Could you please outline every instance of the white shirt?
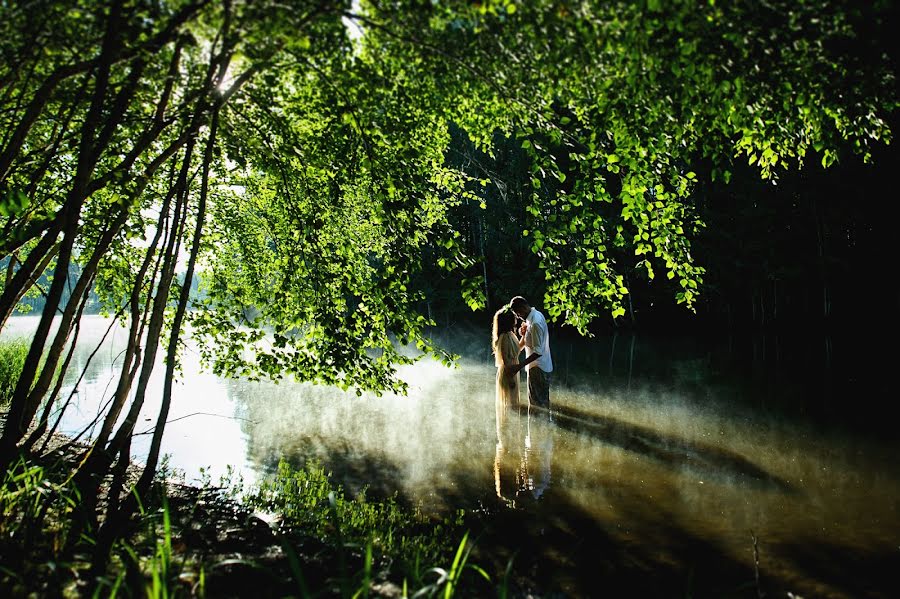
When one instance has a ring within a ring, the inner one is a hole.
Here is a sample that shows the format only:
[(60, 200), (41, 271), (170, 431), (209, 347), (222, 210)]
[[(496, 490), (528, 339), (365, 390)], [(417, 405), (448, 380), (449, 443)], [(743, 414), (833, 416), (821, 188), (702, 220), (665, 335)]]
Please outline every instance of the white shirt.
[(543, 315), (533, 307), (526, 318), (527, 328), (525, 335), (525, 342), (526, 358), (535, 353), (541, 354), (538, 359), (526, 365), (526, 371), (536, 366), (546, 373), (552, 372), (553, 368), (549, 343), (549, 334), (546, 321)]

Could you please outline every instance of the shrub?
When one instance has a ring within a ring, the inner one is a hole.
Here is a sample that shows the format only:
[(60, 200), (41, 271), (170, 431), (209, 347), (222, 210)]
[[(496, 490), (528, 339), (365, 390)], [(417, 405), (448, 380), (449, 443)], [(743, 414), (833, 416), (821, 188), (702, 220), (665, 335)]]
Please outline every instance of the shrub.
[(23, 337), (10, 339), (0, 340), (0, 406), (9, 402), (22, 369), (29, 349), (29, 341)]

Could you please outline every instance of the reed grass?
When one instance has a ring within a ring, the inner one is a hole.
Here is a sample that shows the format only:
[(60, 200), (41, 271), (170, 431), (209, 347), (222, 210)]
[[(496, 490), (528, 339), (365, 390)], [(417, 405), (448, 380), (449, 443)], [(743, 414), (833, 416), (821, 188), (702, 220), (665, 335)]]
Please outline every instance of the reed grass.
[[(374, 502), (361, 493), (348, 498), (323, 469), (315, 465), (297, 470), (282, 462), (275, 475), (242, 495), (243, 509), (266, 509), (281, 516), (281, 524), (274, 532), (283, 548), (292, 587), (288, 595), (304, 598), (339, 596), (343, 599), (363, 599), (372, 596), (375, 582), (396, 581), (404, 599), (431, 597), (447, 599), (457, 596), (507, 596), (505, 576), (495, 588), (488, 573), (470, 561), (472, 546), (469, 533), (462, 528), (462, 514), (436, 522), (418, 510), (399, 505), (396, 497)], [(93, 582), (79, 579), (79, 572), (86, 572), (89, 556), (80, 556), (77, 563), (66, 563), (63, 552), (80, 500), (68, 477), (22, 458), (8, 470), (0, 486), (0, 554), (17, 556), (16, 560), (5, 560), (0, 569), (0, 588), (12, 589), (16, 597), (45, 592), (55, 595), (81, 593), (87, 584), (93, 597), (142, 597), (166, 599), (176, 596), (206, 597), (206, 578), (238, 560), (275, 582), (279, 576), (251, 559), (206, 561), (172, 543), (179, 533), (165, 492), (146, 506), (139, 500), (139, 528), (116, 539), (108, 571)], [(330, 558), (324, 562), (328, 572), (307, 572), (324, 566), (302, 552), (300, 538), (315, 538)], [(193, 583), (186, 585), (183, 575), (188, 572)], [(85, 536), (83, 545), (90, 547), (91, 539)]]
[(30, 341), (24, 338), (13, 338), (0, 340), (0, 406), (7, 404), (11, 398), (25, 361), (29, 348)]
[[(474, 581), (463, 576), (470, 572), (490, 585), (490, 576), (481, 568), (468, 562), (471, 552), (468, 532), (463, 530), (463, 514), (460, 510), (451, 517), (436, 521), (415, 508), (400, 506), (396, 495), (380, 501), (369, 500), (364, 489), (354, 497), (347, 497), (340, 486), (333, 484), (328, 473), (315, 462), (297, 470), (282, 460), (273, 476), (263, 481), (244, 500), (255, 509), (277, 514), (281, 520), (279, 531), (287, 550), (295, 581), (303, 596), (310, 596), (302, 566), (290, 547), (292, 534), (312, 534), (334, 548), (337, 567), (332, 581), (340, 590), (340, 595), (349, 599), (368, 596), (375, 566), (389, 569), (392, 578), (403, 581), (403, 597), (409, 597), (409, 589), (416, 589), (412, 597), (453, 597), (459, 588)], [(504, 584), (498, 595), (506, 593)], [(433, 564), (450, 564), (447, 568)]]

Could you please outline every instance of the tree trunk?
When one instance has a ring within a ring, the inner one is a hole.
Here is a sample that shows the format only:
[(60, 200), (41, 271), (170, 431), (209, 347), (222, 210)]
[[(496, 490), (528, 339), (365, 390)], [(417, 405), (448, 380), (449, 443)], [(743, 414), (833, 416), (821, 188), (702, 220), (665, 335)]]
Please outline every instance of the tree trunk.
[(23, 413), (26, 424), (30, 424), (42, 399), (49, 389), (61, 355), (71, 334), (74, 323), (80, 315), (86, 301), (100, 261), (114, 239), (126, 222), (128, 214), (126, 208), (122, 208), (119, 216), (109, 226), (102, 236), (78, 279), (60, 318), (57, 332), (45, 357), (43, 366), (28, 396)]
[[(46, 432), (50, 414), (53, 404), (58, 396), (62, 386), (69, 366), (76, 347), (80, 331), (80, 319), (90, 293), (86, 292), (81, 297), (74, 321), (75, 325), (73, 334), (69, 345), (69, 349), (56, 377), (56, 382), (52, 391), (46, 400), (44, 409), (39, 420), (38, 425), (25, 442), (23, 446), (26, 451), (30, 449), (37, 440)], [(88, 292), (91, 285), (88, 285)], [(71, 301), (77, 299), (73, 297)]]
[(31, 398), (31, 387), (36, 378), (44, 347), (56, 311), (59, 306), (70, 263), (79, 226), (79, 216), (86, 197), (86, 191), (98, 157), (98, 148), (94, 145), (95, 135), (102, 118), (102, 110), (110, 76), (110, 65), (121, 48), (119, 37), (121, 32), (121, 2), (117, 2), (111, 7), (98, 64), (93, 98), (81, 132), (75, 178), (59, 216), (59, 228), (63, 235), (53, 278), (42, 315), (13, 394), (0, 443), (0, 470), (4, 469), (14, 457), (16, 445), (27, 429), (34, 414)]
[[(161, 262), (157, 259), (151, 276), (146, 280), (147, 271), (154, 257), (163, 232), (168, 230), (168, 216), (172, 200), (178, 189), (173, 181), (168, 192), (164, 198), (156, 228), (156, 232), (136, 275), (129, 300), (130, 314), (129, 335), (118, 384), (108, 413), (94, 443), (98, 447), (105, 447), (130, 392), (134, 377), (141, 362), (140, 342), (146, 322), (146, 309), (141, 310), (140, 302), (141, 292), (147, 281), (155, 282)], [(187, 178), (190, 162), (187, 158), (183, 161), (183, 177)], [(177, 226), (173, 225), (171, 234), (175, 235)], [(176, 174), (174, 167), (170, 179)], [(192, 143), (187, 151), (192, 152)], [(148, 289), (148, 301), (151, 294)]]
[(55, 421), (46, 436), (44, 442), (38, 452), (43, 453), (46, 449), (50, 438), (56, 431), (62, 419), (64, 414), (85, 376), (92, 361), (103, 345), (106, 339), (116, 322), (115, 318), (119, 318), (120, 312), (116, 316), (112, 321), (102, 337), (100, 341), (88, 357), (80, 375), (58, 413)]
[[(185, 195), (179, 191), (175, 209), (174, 222), (168, 243), (165, 249), (163, 269), (154, 300), (145, 347), (147, 355), (142, 367), (135, 398), (124, 422), (119, 429), (109, 446), (104, 448), (95, 441), (80, 465), (73, 479), (81, 498), (78, 508), (81, 516), (73, 521), (73, 529), (69, 536), (66, 554), (70, 554), (79, 542), (83, 530), (93, 531), (97, 524), (98, 489), (101, 477), (107, 472), (114, 458), (131, 439), (133, 428), (143, 403), (147, 385), (154, 366), (156, 354), (171, 282), (180, 245), (177, 241), (180, 236), (180, 230), (183, 223), (183, 206)], [(178, 184), (188, 185), (186, 178)], [(190, 161), (189, 152), (184, 161)]]
[(0, 296), (0, 332), (2, 330), (9, 318), (14, 313), (16, 305), (46, 269), (53, 258), (58, 252), (60, 244), (55, 244), (58, 231), (52, 235), (49, 231), (29, 254), (25, 261), (21, 263), (19, 268), (11, 278)]
[(487, 259), (484, 248), (484, 238), (485, 238), (483, 217), (480, 214), (477, 218), (476, 222), (478, 226), (479, 246), (482, 262), (484, 282), (486, 305), (489, 309), (492, 305), (488, 276), (487, 263)]
[(115, 455), (124, 444), (126, 437), (130, 437), (145, 399), (146, 391), (156, 361), (166, 308), (181, 244), (181, 238), (187, 212), (188, 186), (188, 170), (193, 151), (193, 143), (190, 143), (185, 157), (186, 167), (183, 171), (176, 199), (172, 228), (164, 255), (161, 275), (153, 301), (144, 345), (145, 353), (134, 398), (124, 421), (114, 436), (107, 449), (108, 455)]
[(156, 470), (163, 435), (171, 403), (171, 397), (177, 359), (177, 352), (182, 325), (189, 300), (193, 277), (202, 234), (207, 203), (210, 167), (216, 142), (218, 123), (218, 107), (213, 111), (204, 158), (202, 179), (194, 233), (185, 278), (181, 287), (179, 298), (171, 330), (167, 351), (165, 380), (161, 405), (145, 467), (137, 488), (139, 496), (146, 495)]

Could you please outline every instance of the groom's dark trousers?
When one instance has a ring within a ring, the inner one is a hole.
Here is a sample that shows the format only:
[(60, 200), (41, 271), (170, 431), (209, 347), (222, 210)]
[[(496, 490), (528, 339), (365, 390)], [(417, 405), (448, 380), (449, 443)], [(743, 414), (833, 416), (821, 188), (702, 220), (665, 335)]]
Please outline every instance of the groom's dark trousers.
[(539, 367), (535, 366), (527, 370), (527, 392), (529, 404), (549, 409), (550, 405), (549, 391), (551, 374), (543, 371)]

